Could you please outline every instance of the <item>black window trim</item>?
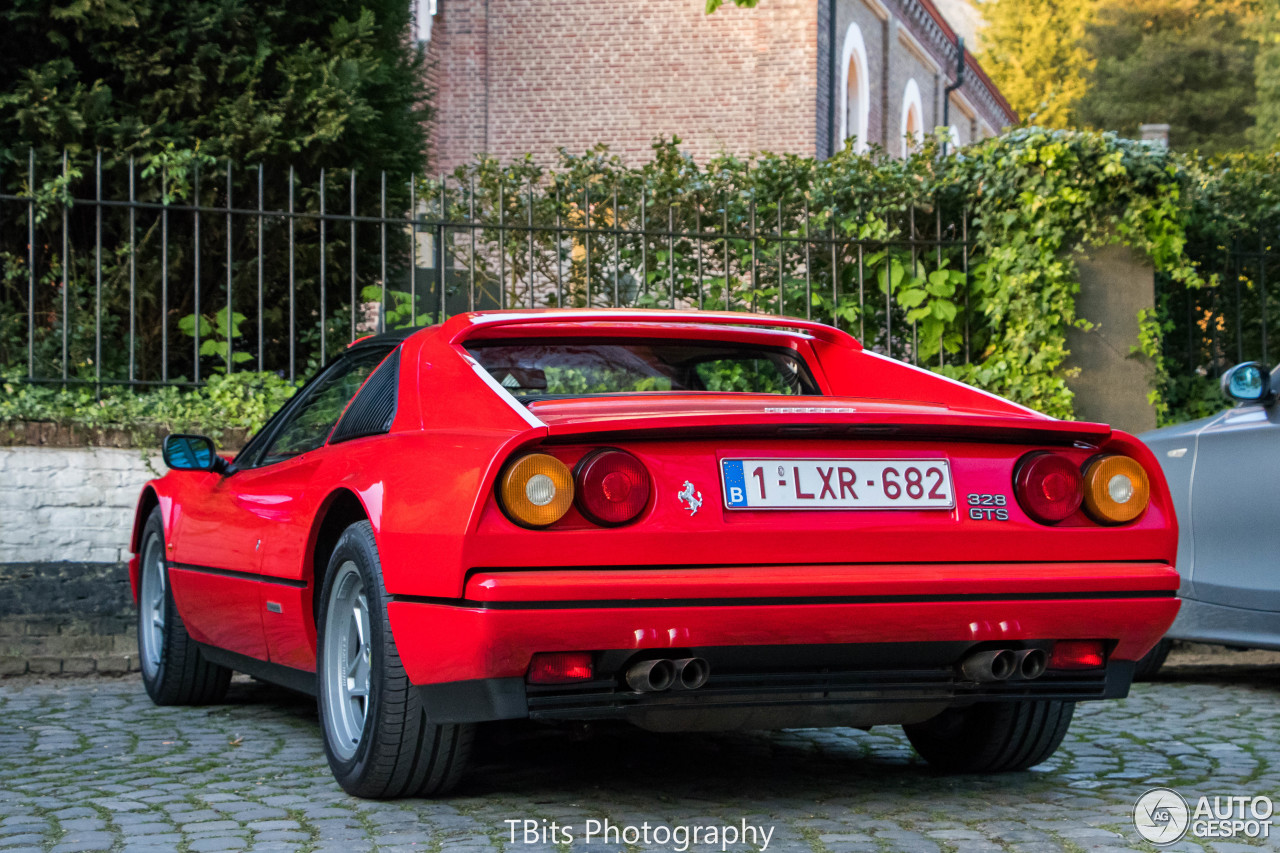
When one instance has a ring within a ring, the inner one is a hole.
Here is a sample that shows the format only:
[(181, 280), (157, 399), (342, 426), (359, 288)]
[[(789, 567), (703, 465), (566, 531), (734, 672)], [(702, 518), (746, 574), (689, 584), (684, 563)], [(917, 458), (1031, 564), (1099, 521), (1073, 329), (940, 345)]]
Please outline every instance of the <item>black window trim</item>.
[[(230, 476), (240, 470), (255, 470), (272, 466), (290, 460), (284, 459), (262, 465), (256, 464), (266, 448), (270, 447), (281, 427), (289, 417), (310, 395), (316, 384), (354, 354), (366, 352), (370, 347), (364, 346), (345, 351), (305, 382), (283, 407), (271, 416), (261, 430), (251, 438), (229, 466), (224, 476)], [(374, 372), (399, 345), (395, 343), (380, 348), (385, 350), (382, 358), (374, 368)], [(358, 389), (352, 399), (360, 393)]]
[[(400, 347), (393, 347), (372, 370), (348, 403), (326, 437), (325, 445), (339, 444), (356, 439), (385, 434), (398, 413), (400, 368)], [(392, 372), (391, 385), (392, 405), (390, 418), (386, 428), (380, 428), (376, 431), (354, 432), (348, 435), (338, 435), (343, 424), (371, 383), (384, 369)]]

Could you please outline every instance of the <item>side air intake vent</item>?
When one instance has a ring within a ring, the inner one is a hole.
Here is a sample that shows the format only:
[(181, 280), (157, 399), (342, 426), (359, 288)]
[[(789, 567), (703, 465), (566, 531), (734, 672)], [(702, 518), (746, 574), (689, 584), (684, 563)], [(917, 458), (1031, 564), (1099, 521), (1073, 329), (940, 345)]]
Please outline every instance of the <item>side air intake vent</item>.
[(330, 443), (334, 444), (361, 437), (386, 433), (390, 427), (396, 412), (400, 352), (397, 348), (372, 374), (342, 417), (333, 433)]

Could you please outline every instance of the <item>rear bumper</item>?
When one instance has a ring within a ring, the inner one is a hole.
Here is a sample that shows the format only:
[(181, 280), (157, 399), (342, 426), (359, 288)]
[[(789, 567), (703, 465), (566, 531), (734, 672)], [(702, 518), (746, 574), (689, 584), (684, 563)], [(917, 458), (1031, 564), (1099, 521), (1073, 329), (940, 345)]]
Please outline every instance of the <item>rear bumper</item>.
[[(524, 570), (473, 572), (460, 601), (393, 596), (387, 610), (402, 663), (440, 723), (526, 717), (564, 719), (624, 718), (655, 726), (674, 725), (658, 716), (741, 721), (743, 726), (770, 728), (770, 711), (797, 711), (806, 724), (869, 725), (931, 715), (946, 706), (978, 701), (1110, 699), (1127, 694), (1134, 662), (1159, 640), (1177, 615), (1178, 574), (1159, 563), (1062, 563), (1025, 565), (991, 564)], [(1088, 672), (1050, 672), (1038, 680), (975, 684), (956, 675), (956, 663), (978, 647), (1046, 648), (1063, 639), (1104, 640), (1108, 666)], [(705, 657), (713, 666), (706, 687), (685, 693), (638, 694), (625, 685), (621, 674), (635, 655)], [(525, 676), (534, 653), (558, 651), (593, 651), (597, 675), (592, 682), (551, 687), (526, 685)]]
[(778, 672), (722, 672), (715, 662), (716, 650), (696, 649), (694, 653), (711, 659), (712, 675), (706, 686), (696, 690), (637, 693), (610, 676), (579, 685), (529, 686), (523, 677), (492, 678), (415, 686), (434, 723), (465, 723), (507, 719), (578, 720), (620, 719), (658, 730), (755, 729), (820, 726), (866, 726), (923, 721), (946, 708), (980, 702), (1046, 700), (1083, 701), (1126, 697), (1136, 665), (1131, 661), (1112, 660), (1103, 668), (1082, 672), (1050, 672), (1033, 681), (1009, 681), (981, 684), (964, 680), (953, 667), (939, 665), (913, 669), (820, 670), (800, 669)]

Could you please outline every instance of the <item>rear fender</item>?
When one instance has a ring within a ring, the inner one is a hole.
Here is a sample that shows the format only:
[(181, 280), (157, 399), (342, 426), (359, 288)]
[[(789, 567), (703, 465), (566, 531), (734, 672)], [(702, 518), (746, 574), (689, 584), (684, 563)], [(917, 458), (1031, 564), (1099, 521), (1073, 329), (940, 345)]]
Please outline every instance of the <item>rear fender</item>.
[(478, 528), (502, 466), (511, 455), (541, 439), (546, 429), (531, 429), (515, 432), (500, 429), (444, 430), (429, 429), (420, 433), (404, 434), (397, 443), (397, 451), (414, 462), (389, 472), (383, 484), (379, 522), (374, 523), (387, 593), (456, 598), (462, 594), (471, 536)]
[(1102, 452), (1127, 455), (1139, 462), (1147, 473), (1150, 484), (1149, 506), (1156, 506), (1168, 520), (1167, 540), (1167, 552), (1161, 556), (1170, 565), (1174, 565), (1177, 553), (1178, 531), (1178, 522), (1172, 497), (1161, 465), (1149, 447), (1133, 435), (1115, 429), (1109, 438), (1101, 447)]

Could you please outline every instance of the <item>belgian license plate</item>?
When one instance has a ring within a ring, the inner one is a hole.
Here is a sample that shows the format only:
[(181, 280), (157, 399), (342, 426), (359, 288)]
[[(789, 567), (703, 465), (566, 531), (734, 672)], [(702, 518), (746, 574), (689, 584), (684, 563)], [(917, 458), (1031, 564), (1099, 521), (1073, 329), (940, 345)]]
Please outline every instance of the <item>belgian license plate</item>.
[(940, 459), (722, 459), (720, 463), (725, 504), (728, 509), (948, 509), (954, 507), (954, 493), (948, 461)]

